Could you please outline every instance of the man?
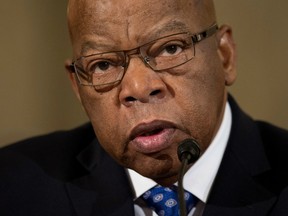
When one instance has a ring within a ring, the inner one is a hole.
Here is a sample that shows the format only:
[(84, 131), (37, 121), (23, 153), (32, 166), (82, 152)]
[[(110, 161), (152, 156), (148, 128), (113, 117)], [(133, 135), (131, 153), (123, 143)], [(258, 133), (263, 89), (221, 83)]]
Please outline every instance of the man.
[[(177, 155), (177, 149), (182, 140), (193, 139), (198, 143), (201, 154), (199, 159), (191, 165), (184, 177), (184, 189), (192, 194), (194, 206), (187, 210), (188, 215), (221, 216), (251, 215), (256, 216), (272, 215), (279, 216), (288, 214), (288, 165), (286, 157), (288, 150), (288, 132), (263, 122), (255, 122), (242, 112), (232, 97), (228, 95), (226, 87), (233, 84), (236, 78), (235, 61), (235, 48), (230, 27), (225, 25), (218, 27), (212, 0), (162, 0), (156, 1), (108, 0), (70, 0), (68, 6), (68, 22), (73, 49), (73, 60), (66, 65), (74, 90), (92, 123), (70, 131), (53, 133), (49, 135), (33, 138), (5, 148), (0, 153), (0, 207), (1, 215), (79, 215), (83, 216), (94, 215), (155, 215), (162, 211), (145, 200), (151, 192), (145, 192), (156, 185), (165, 187), (166, 191), (172, 191), (177, 183), (181, 163)], [(163, 197), (156, 194), (154, 201), (161, 201)], [(173, 207), (175, 202), (167, 202)]]

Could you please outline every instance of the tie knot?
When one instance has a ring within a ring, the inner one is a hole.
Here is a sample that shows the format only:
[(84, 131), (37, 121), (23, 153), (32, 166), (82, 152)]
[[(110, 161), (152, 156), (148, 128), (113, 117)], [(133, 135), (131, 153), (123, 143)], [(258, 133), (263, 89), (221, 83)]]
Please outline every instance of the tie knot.
[[(150, 208), (154, 209), (157, 214), (161, 216), (178, 216), (179, 214), (178, 198), (177, 191), (177, 187), (173, 185), (174, 186), (168, 187), (163, 187), (158, 185), (145, 192), (142, 196), (142, 197), (146, 203)], [(195, 205), (197, 201), (197, 198), (190, 193), (186, 191), (185, 190), (184, 197), (185, 195), (186, 207), (186, 211), (189, 212)]]

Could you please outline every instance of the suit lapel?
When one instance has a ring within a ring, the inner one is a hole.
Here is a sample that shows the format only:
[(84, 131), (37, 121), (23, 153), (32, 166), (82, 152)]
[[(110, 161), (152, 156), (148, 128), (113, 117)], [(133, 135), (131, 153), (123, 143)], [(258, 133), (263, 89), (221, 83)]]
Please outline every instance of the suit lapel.
[(95, 215), (99, 216), (106, 215), (125, 215), (129, 216), (134, 214), (134, 210), (132, 193), (125, 169), (120, 166), (110, 157), (106, 153), (100, 146), (97, 140), (90, 144), (87, 148), (78, 155), (78, 160), (90, 174), (74, 180), (66, 185), (67, 190), (76, 212), (80, 216), (88, 216)]
[(275, 195), (271, 192), (265, 188), (260, 185), (257, 180), (257, 176), (254, 177), (249, 174), (246, 169), (243, 169), (242, 165), (238, 162), (234, 155), (228, 155), (230, 156), (225, 156), (225, 160), (222, 165), (217, 176), (210, 194), (210, 196), (206, 205), (203, 216), (232, 216), (230, 215), (237, 216), (266, 216), (277, 200)]
[(221, 164), (204, 211), (204, 216), (217, 215), (225, 216), (232, 215), (234, 216), (239, 215), (253, 215), (255, 216), (266, 215), (276, 200), (275, 195), (269, 190), (262, 186), (261, 182), (266, 173), (269, 173), (270, 167), (264, 151), (263, 146), (259, 132), (255, 123), (239, 109), (231, 97), (229, 100), (233, 114), (232, 119), (232, 127), (230, 136), (226, 150)]

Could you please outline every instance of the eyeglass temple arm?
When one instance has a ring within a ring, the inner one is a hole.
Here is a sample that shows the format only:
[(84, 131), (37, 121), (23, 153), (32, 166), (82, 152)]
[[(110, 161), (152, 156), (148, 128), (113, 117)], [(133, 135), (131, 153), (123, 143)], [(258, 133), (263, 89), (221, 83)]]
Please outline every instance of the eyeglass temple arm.
[(80, 84), (81, 84), (81, 82), (79, 78), (79, 76), (84, 77), (82, 78), (87, 79), (87, 75), (85, 75), (85, 72), (80, 68), (76, 69), (78, 70), (82, 72), (83, 73), (80, 73), (76, 74), (75, 64), (74, 60), (69, 66), (69, 70), (70, 68), (69, 72), (71, 73), (75, 73), (77, 77)]
[(216, 23), (211, 26), (211, 27), (204, 31), (197, 34), (191, 36), (192, 38), (192, 40), (195, 44), (203, 40), (204, 39), (209, 37), (213, 35), (218, 29), (218, 25)]
[[(70, 68), (69, 72), (72, 73), (76, 73), (75, 64), (75, 62), (72, 62), (69, 66), (69, 70)], [(80, 68), (76, 69), (80, 71), (83, 72), (78, 75), (83, 76), (84, 73), (85, 75), (85, 71), (82, 69)]]

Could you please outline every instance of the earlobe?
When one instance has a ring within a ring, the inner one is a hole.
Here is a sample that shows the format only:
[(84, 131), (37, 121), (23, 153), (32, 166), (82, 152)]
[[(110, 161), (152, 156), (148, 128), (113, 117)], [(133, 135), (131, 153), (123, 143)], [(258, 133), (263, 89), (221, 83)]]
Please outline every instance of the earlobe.
[(67, 74), (70, 80), (72, 88), (78, 100), (81, 102), (81, 98), (79, 92), (79, 87), (77, 78), (75, 73), (73, 69), (72, 71), (71, 64), (72, 61), (71, 60), (66, 60), (65, 62), (65, 66)]
[(218, 48), (218, 53), (222, 62), (222, 64), (225, 74), (225, 84), (228, 86), (232, 85), (236, 79), (237, 74), (236, 71), (236, 50), (235, 45), (232, 34), (232, 30), (229, 26), (225, 25), (221, 26), (217, 34)]

